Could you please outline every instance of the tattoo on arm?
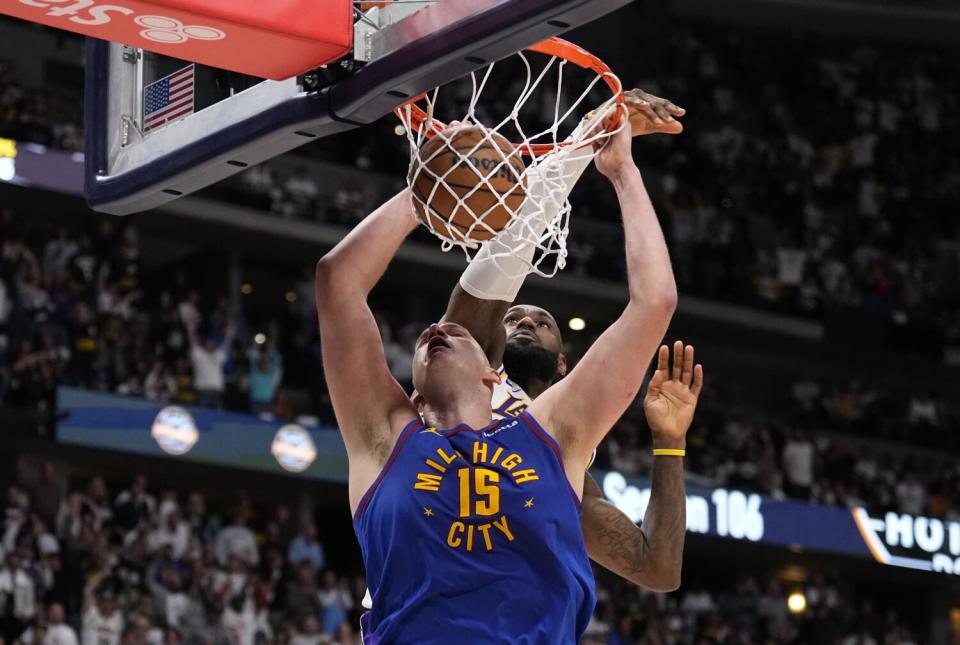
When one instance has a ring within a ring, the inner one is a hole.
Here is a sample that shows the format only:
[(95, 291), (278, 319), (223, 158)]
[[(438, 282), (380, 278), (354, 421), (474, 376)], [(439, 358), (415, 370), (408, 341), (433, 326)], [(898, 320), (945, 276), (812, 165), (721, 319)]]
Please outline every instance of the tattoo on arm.
[(600, 496), (600, 490), (592, 480), (585, 482), (584, 506), (581, 522), (589, 554), (592, 559), (618, 575), (640, 585), (654, 590), (667, 591), (675, 589), (679, 584), (685, 534), (685, 490), (682, 459), (674, 457), (654, 459), (650, 500), (641, 526), (637, 526), (621, 511)]

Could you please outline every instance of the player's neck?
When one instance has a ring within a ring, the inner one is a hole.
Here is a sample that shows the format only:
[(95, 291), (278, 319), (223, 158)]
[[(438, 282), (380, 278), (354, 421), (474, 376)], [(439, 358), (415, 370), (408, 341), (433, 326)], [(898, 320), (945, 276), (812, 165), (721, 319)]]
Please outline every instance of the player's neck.
[(534, 378), (531, 378), (522, 383), (515, 381), (524, 391), (532, 401), (538, 397), (551, 386), (552, 382)]
[(461, 424), (465, 424), (472, 428), (477, 429), (487, 426), (491, 422), (490, 393), (488, 389), (484, 388), (475, 392), (452, 393), (433, 403), (427, 400), (423, 407), (422, 417), (428, 425), (440, 428), (451, 428)]

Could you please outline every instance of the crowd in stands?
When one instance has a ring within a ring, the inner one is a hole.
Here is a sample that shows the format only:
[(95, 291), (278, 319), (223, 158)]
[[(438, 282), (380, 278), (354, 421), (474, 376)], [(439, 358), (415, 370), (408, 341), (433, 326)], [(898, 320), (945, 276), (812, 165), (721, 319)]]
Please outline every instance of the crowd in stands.
[[(677, 138), (657, 137), (646, 143), (642, 162), (669, 240), (681, 291), (811, 316), (858, 312), (896, 343), (931, 352), (960, 343), (960, 247), (952, 205), (960, 201), (960, 162), (944, 152), (958, 148), (958, 81), (952, 57), (935, 49), (884, 44), (866, 45), (823, 36), (726, 29), (677, 20), (667, 33), (651, 35), (648, 45), (671, 52), (640, 71), (632, 60), (612, 61), (624, 80), (671, 98), (688, 109), (687, 133)], [(283, 175), (266, 166), (249, 171), (225, 193), (284, 215), (352, 225), (370, 211), (378, 196), (365, 188), (362, 171), (379, 170), (401, 177), (406, 166), (406, 138), (393, 134), (394, 122), (387, 121), (301, 149), (307, 155), (351, 165), (361, 171), (353, 185), (327, 186), (304, 167)], [(81, 145), (78, 96), (68, 91), (24, 91), (9, 70), (0, 70), (0, 134), (76, 150)], [(596, 184), (604, 180), (588, 174), (571, 198), (576, 208), (569, 271), (617, 281), (624, 277), (622, 262), (610, 261), (607, 249), (621, 244), (616, 228), (577, 225), (580, 220), (613, 222), (617, 211), (611, 192)], [(510, 89), (485, 95), (492, 101), (518, 94)]]
[[(335, 424), (323, 381), (309, 270), (287, 294), (289, 314), (285, 325), (269, 324), (270, 334), (252, 331), (241, 310), (232, 311), (223, 293), (204, 293), (187, 283), (178, 291), (165, 279), (160, 290), (146, 290), (140, 270), (137, 229), (104, 216), (85, 235), (33, 225), (31, 235), (21, 235), (17, 217), (7, 210), (1, 220), (4, 237), (0, 269), (0, 401), (55, 414), (55, 385), (66, 384), (152, 400), (212, 407), (311, 424)], [(952, 397), (920, 389), (910, 393), (870, 380), (831, 384), (800, 376), (774, 400), (742, 390), (717, 367), (703, 396), (692, 432), (688, 471), (704, 483), (754, 490), (768, 495), (958, 519), (960, 515), (960, 467), (942, 461), (960, 448), (960, 408)], [(648, 435), (638, 401), (602, 445), (597, 465), (639, 475), (649, 472)], [(398, 381), (411, 389), (412, 346), (422, 326), (384, 311), (379, 317), (388, 363)]]
[[(859, 314), (894, 345), (931, 352), (960, 343), (960, 291), (954, 278), (960, 270), (959, 230), (951, 207), (960, 200), (960, 164), (947, 152), (958, 147), (957, 101), (960, 94), (953, 58), (936, 50), (860, 45), (824, 38), (712, 29), (684, 23), (662, 45), (670, 54), (654, 73), (646, 56), (643, 76), (630, 61), (614, 62), (624, 78), (688, 108), (687, 131), (678, 138), (654, 137), (643, 143), (640, 161), (664, 225), (681, 291), (806, 316)], [(571, 198), (575, 208), (568, 272), (622, 281), (625, 268), (606, 251), (622, 244), (617, 228), (585, 225), (590, 221), (615, 222), (616, 202), (597, 174), (586, 174)], [(265, 184), (247, 178), (242, 184), (255, 194), (268, 186), (273, 211), (350, 224), (375, 204), (357, 188), (323, 185), (322, 178), (275, 176), (260, 169)], [(404, 176), (407, 139), (393, 135), (391, 123), (304, 149), (315, 156)], [(490, 97), (517, 95), (510, 88)]]
[(311, 512), (297, 514), (282, 503), (259, 508), (242, 495), (228, 508), (208, 508), (204, 491), (153, 490), (143, 475), (136, 476), (121, 490), (109, 490), (102, 476), (75, 483), (51, 463), (20, 458), (15, 476), (6, 477), (0, 542), (0, 642), (4, 645), (134, 645), (161, 644), (248, 645), (272, 643), (292, 645), (359, 644), (356, 632), (360, 602), (365, 591), (363, 578), (327, 559)]
[(11, 66), (5, 61), (0, 61), (0, 137), (13, 139), (18, 141), (36, 143), (59, 149), (78, 151), (83, 149), (82, 102), (82, 93), (74, 88), (64, 87), (48, 87), (41, 89), (32, 88), (28, 90), (21, 85)]
[[(102, 477), (77, 477), (51, 462), (20, 456), (15, 469), (0, 476), (5, 494), (0, 510), (0, 645), (359, 645), (357, 627), (366, 584), (351, 556), (326, 551), (320, 534), (332, 530), (309, 510), (299, 512), (284, 503), (254, 502), (242, 494), (225, 507), (203, 491), (152, 485), (142, 473), (112, 489)], [(597, 611), (582, 642), (586, 645), (741, 643), (838, 643), (854, 645), (910, 645), (915, 640), (896, 611), (877, 607), (869, 594), (855, 594), (849, 583), (815, 574), (803, 583), (786, 584), (771, 574), (760, 577), (730, 572), (736, 583), (720, 583), (693, 570), (685, 575), (689, 582), (677, 594), (655, 594), (599, 572)], [(802, 615), (788, 613), (787, 593), (803, 590), (809, 607)]]
[[(773, 575), (742, 573), (730, 573), (725, 584), (710, 583), (685, 572), (690, 579), (677, 594), (653, 594), (606, 574), (599, 579), (597, 612), (582, 645), (652, 645), (742, 643), (873, 645), (914, 645), (919, 642), (915, 624), (910, 630), (909, 621), (894, 609), (877, 607), (875, 597), (842, 581), (817, 573), (803, 583), (787, 583)], [(788, 594), (803, 592), (808, 608), (799, 616), (788, 611)]]
[[(921, 392), (906, 396), (855, 381), (831, 388), (810, 378), (799, 378), (781, 400), (756, 401), (722, 376), (722, 369), (702, 393), (695, 420), (688, 437), (687, 471), (693, 481), (710, 486), (727, 487), (760, 493), (778, 499), (798, 499), (834, 506), (865, 507), (876, 513), (894, 511), (960, 521), (960, 467), (954, 457), (957, 434), (960, 430), (960, 408), (954, 400)], [(596, 464), (628, 473), (648, 473), (652, 463), (640, 410), (627, 414), (600, 446)]]

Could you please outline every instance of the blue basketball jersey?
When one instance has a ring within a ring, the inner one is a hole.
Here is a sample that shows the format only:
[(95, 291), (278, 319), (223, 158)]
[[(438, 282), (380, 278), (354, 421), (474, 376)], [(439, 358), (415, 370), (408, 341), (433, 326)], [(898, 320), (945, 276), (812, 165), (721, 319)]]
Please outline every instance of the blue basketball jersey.
[(595, 605), (594, 578), (587, 555), (579, 521), (580, 503), (563, 470), (560, 447), (527, 412), (515, 418), (497, 420), (477, 431), (463, 425), (446, 430), (427, 427), (418, 419), (404, 428), (382, 472), (358, 504), (353, 523), (363, 554), (374, 607), (361, 618), (364, 645), (453, 643), (576, 644), (584, 632)]

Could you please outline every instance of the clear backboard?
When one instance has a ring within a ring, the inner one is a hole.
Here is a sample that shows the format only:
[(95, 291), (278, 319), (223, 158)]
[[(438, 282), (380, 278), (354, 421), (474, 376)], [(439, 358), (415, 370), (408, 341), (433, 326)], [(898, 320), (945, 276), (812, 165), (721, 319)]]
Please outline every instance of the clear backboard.
[(258, 79), (95, 39), (88, 40), (86, 90), (86, 195), (91, 206), (105, 213), (124, 214), (146, 210), (200, 189), (251, 166), (316, 139), (373, 122), (414, 96), (460, 77), (533, 44), (593, 20), (630, 2), (626, 0), (438, 0), (431, 2), (399, 0), (363, 14), (356, 8), (353, 55), (299, 76), (279, 81)]

